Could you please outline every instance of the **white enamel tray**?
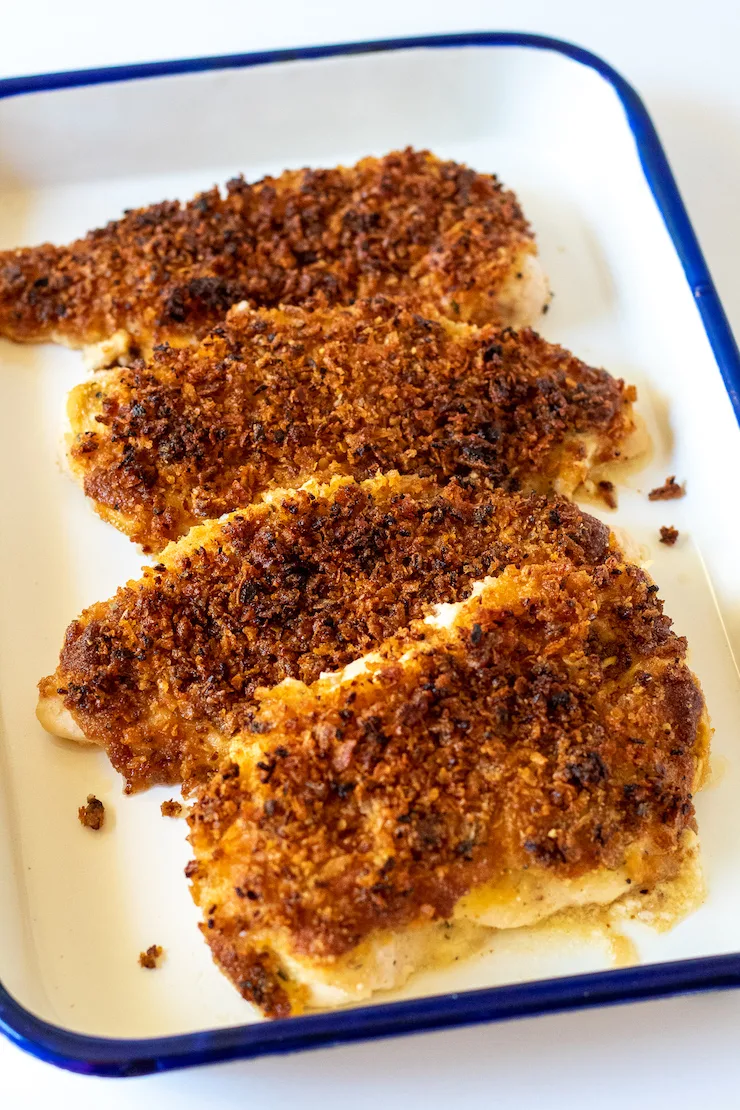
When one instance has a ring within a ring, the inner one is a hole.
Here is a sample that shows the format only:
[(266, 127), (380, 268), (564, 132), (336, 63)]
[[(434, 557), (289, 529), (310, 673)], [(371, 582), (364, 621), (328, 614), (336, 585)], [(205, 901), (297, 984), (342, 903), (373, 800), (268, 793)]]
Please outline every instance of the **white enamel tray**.
[[(655, 450), (646, 468), (628, 478), (616, 513), (598, 513), (640, 543), (678, 632), (690, 636), (692, 665), (703, 683), (714, 726), (713, 781), (696, 802), (709, 897), (701, 908), (666, 935), (631, 925), (640, 964), (615, 971), (609, 944), (597, 938), (492, 934), (490, 952), (448, 970), (416, 976), (400, 994), (364, 1007), (268, 1024), (260, 1021), (212, 965), (181, 870), (189, 857), (185, 822), (162, 819), (159, 806), (171, 788), (127, 798), (103, 753), (51, 740), (35, 721), (36, 681), (53, 670), (65, 628), (81, 609), (136, 574), (143, 560), (127, 539), (99, 520), (62, 467), (65, 396), (84, 373), (80, 355), (54, 347), (20, 347), (0, 340), (0, 485), (3, 503), (0, 586), (0, 1028), (31, 1052), (80, 1071), (123, 1074), (403, 1031), (740, 982), (740, 683), (732, 652), (740, 650), (740, 506), (735, 483), (740, 470), (740, 433), (732, 402), (740, 383), (736, 349), (649, 119), (636, 96), (607, 66), (576, 48), (524, 35), (475, 35), (162, 65), (0, 82), (0, 248), (73, 239), (130, 207), (195, 193), (242, 171), (251, 179), (302, 165), (331, 165), (410, 144), (494, 173), (516, 190), (535, 229), (556, 298), (540, 330), (584, 358), (634, 383)], [(91, 791), (104, 800), (108, 816), (104, 832), (93, 836), (77, 822), (77, 809)], [(650, 504), (645, 494), (672, 473), (688, 487), (683, 501)], [(138, 952), (154, 942), (166, 948), (166, 962), (154, 973), (138, 968)], [(674, 549), (657, 543), (660, 524), (677, 526), (682, 536)]]

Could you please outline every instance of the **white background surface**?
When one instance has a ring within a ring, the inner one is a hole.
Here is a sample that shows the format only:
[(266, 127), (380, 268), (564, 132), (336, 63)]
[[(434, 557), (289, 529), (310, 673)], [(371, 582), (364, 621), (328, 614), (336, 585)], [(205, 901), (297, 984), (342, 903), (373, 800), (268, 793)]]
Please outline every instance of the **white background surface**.
[[(740, 216), (736, 213), (740, 187), (740, 7), (735, 0), (707, 0), (700, 6), (676, 0), (628, 0), (609, 6), (589, 0), (520, 0), (512, 2), (403, 3), (378, 0), (366, 5), (308, 0), (267, 4), (221, 0), (169, 4), (131, 0), (124, 6), (69, 0), (63, 3), (3, 0), (0, 76), (171, 57), (450, 30), (497, 29), (531, 30), (569, 38), (605, 56), (638, 87), (657, 123), (735, 330), (740, 333)], [(225, 1107), (278, 1108), (289, 1104), (308, 1108), (403, 1106), (421, 1097), (429, 1108), (482, 1101), (502, 1108), (623, 1107), (626, 1101), (651, 1110), (700, 1100), (708, 1108), (740, 1107), (740, 991), (471, 1029), (125, 1081), (85, 1079), (50, 1069), (0, 1041), (0, 1108), (73, 1107)]]

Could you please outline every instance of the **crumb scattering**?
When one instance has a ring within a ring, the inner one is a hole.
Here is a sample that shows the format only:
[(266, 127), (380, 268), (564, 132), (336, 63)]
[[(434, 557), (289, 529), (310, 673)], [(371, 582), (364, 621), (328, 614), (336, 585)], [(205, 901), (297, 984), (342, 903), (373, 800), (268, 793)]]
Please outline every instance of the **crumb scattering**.
[(183, 812), (183, 806), (179, 801), (172, 799), (161, 802), (160, 808), (162, 816), (173, 818), (177, 818), (181, 816)]
[(660, 542), (668, 546), (673, 546), (676, 542), (679, 536), (679, 531), (675, 528), (671, 526), (660, 526)]
[(651, 490), (648, 495), (649, 501), (658, 501), (678, 499), (682, 498), (685, 494), (685, 487), (675, 481), (675, 475), (670, 475), (666, 480), (663, 486), (657, 487)]
[(105, 808), (103, 803), (93, 794), (88, 794), (86, 804), (78, 808), (78, 819), (82, 825), (95, 831), (100, 830), (103, 826), (105, 818)]
[(155, 944), (150, 946), (139, 954), (139, 963), (142, 968), (149, 969), (154, 969), (158, 967), (161, 958), (163, 954), (163, 950), (161, 946)]

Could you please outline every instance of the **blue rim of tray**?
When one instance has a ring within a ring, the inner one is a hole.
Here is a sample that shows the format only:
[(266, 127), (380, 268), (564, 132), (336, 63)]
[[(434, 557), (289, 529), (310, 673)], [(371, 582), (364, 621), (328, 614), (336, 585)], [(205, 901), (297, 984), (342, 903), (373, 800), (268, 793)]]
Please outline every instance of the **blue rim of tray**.
[[(189, 1034), (145, 1039), (99, 1038), (76, 1033), (39, 1019), (17, 1002), (0, 984), (0, 1029), (12, 1042), (42, 1060), (86, 1075), (131, 1076), (231, 1059), (289, 1052), (355, 1041), (580, 1008), (664, 997), (675, 994), (740, 986), (740, 953), (522, 983), (326, 1013)], [(556, 39), (522, 33), (474, 32), (425, 36), (150, 63), (0, 80), (0, 99), (27, 93), (284, 62), (422, 48), (479, 47), (524, 47), (554, 51), (594, 70), (612, 85), (621, 102), (636, 143), (644, 173), (680, 259), (736, 415), (740, 422), (740, 354), (655, 128), (638, 94), (610, 65), (585, 49)]]

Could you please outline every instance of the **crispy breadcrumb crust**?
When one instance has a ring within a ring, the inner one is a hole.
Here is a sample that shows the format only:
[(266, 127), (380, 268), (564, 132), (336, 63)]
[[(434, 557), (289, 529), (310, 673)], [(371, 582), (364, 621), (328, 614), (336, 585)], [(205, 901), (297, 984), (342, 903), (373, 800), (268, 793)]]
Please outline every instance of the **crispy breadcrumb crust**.
[(335, 670), (371, 649), (437, 603), (461, 600), (483, 576), (499, 574), (506, 566), (566, 557), (576, 565), (599, 566), (611, 551), (607, 527), (563, 499), (505, 494), (453, 482), (441, 490), (433, 481), (390, 474), (358, 484), (343, 477), (313, 491), (279, 491), (263, 502), (201, 527), (163, 553), (162, 562), (122, 588), (110, 600), (93, 605), (68, 627), (57, 672), (40, 682), (41, 700), (60, 698), (87, 738), (103, 746), (133, 791), (156, 782), (172, 783), (208, 773), (231, 735), (251, 725), (254, 690), (292, 676), (312, 683), (323, 670)]
[(483, 884), (536, 867), (564, 880), (620, 866), (646, 887), (672, 871), (684, 831), (695, 828), (692, 792), (701, 782), (708, 738), (701, 690), (685, 663), (686, 641), (674, 635), (647, 574), (613, 555), (600, 567), (575, 569), (567, 560), (508, 569), (479, 595), (464, 604), (451, 630), (419, 624), (384, 648), (364, 673), (338, 681), (331, 675), (308, 687), (293, 681), (263, 693), (254, 729), (233, 741), (230, 764), (205, 788), (189, 817), (195, 859), (187, 868), (194, 898), (204, 912), (203, 931), (217, 960), (242, 994), (273, 1018), (301, 1009), (301, 992), (280, 952), (328, 966), (377, 933), (452, 917), (458, 899)]
[(216, 187), (186, 203), (169, 201), (133, 211), (67, 246), (44, 245), (0, 252), (0, 335), (19, 341), (56, 340), (72, 346), (95, 344), (124, 331), (143, 349), (165, 337), (180, 343), (202, 335), (221, 320), (232, 304), (248, 298), (256, 305), (342, 303), (377, 294), (422, 293), (444, 313), (461, 320), (510, 323), (512, 295), (498, 300), (507, 282), (521, 277), (527, 259), (536, 253), (533, 236), (516, 200), (494, 177), (410, 148), (380, 158), (368, 157), (349, 168), (293, 170), (249, 185), (241, 176), (229, 182), (223, 195)]
[(151, 361), (99, 375), (75, 388), (70, 397), (71, 467), (101, 514), (149, 550), (158, 550), (195, 524), (249, 504), (269, 487), (298, 485), (310, 477), (342, 472), (360, 479), (388, 470), (447, 478), (468, 476), (492, 486), (572, 492), (592, 467), (614, 459), (633, 429), (634, 389), (527, 330), (476, 328), (422, 315), (412, 305), (380, 297), (345, 308), (310, 312), (297, 308), (255, 311), (239, 307), (198, 348), (158, 348)]

